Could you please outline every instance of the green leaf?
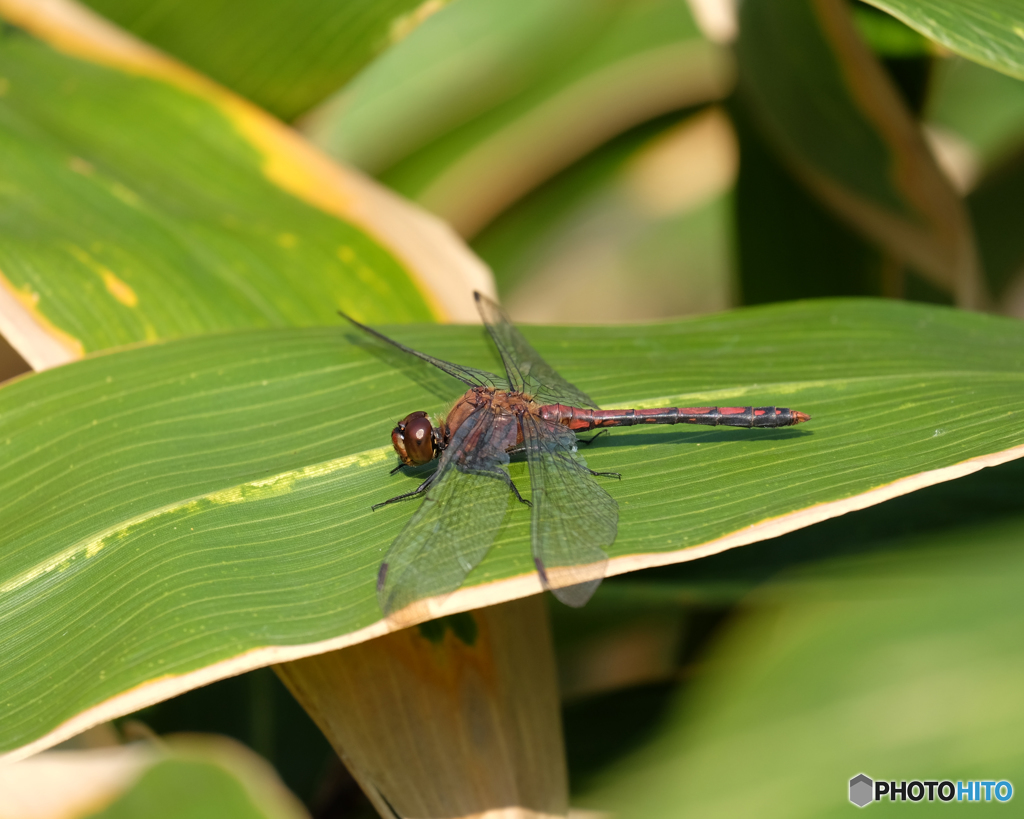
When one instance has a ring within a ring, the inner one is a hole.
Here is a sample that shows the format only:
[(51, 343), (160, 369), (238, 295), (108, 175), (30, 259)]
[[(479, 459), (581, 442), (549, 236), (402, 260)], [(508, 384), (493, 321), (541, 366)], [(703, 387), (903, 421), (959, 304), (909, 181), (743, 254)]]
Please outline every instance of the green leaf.
[(201, 0), (85, 0), (86, 4), (147, 42), (174, 56), (282, 118), (294, 118), (335, 91), (382, 50), (398, 40), (442, 3), (413, 0), (375, 0), (371, 3), (339, 3), (328, 0), (302, 0), (286, 3), (264, 0), (245, 3), (244, 10), (235, 3), (212, 3)]
[(1007, 74), (1024, 79), (1024, 12), (1015, 0), (865, 0), (869, 3), (892, 14), (914, 29), (961, 55)]
[(928, 278), (932, 286), (955, 295), (960, 306), (978, 306), (986, 302), (969, 223), (962, 202), (938, 168), (917, 125), (878, 62), (856, 34), (846, 5), (838, 0), (752, 0), (741, 5), (738, 54), (742, 98), (765, 135), (809, 191), (890, 256), (897, 267), (908, 266)]
[[(106, 354), (15, 381), (0, 388), (3, 547), (0, 551), (1, 747), (23, 755), (97, 723), (221, 677), (366, 640), (386, 632), (374, 595), (378, 563), (410, 512), (396, 507), (370, 512), (370, 505), (415, 487), (416, 476), (386, 475), (395, 458), (387, 441), (394, 420), (414, 409), (441, 410), (436, 385), (415, 360), (398, 366), (370, 340), (339, 327), (209, 335)], [(1024, 454), (1023, 330), (1012, 320), (886, 301), (800, 302), (644, 327), (531, 329), (528, 334), (548, 360), (605, 406), (779, 403), (811, 413), (813, 422), (792, 430), (697, 430), (664, 427), (616, 432), (586, 452), (591, 469), (621, 471), (623, 481), (606, 483), (621, 508), (620, 530), (610, 554), (610, 573), (683, 561), (755, 541)], [(539, 591), (529, 551), (529, 515), (517, 508), (510, 513), (492, 551), (461, 590), (431, 607), (436, 615), (486, 605)], [(402, 328), (388, 332), (413, 347), (471, 366), (497, 368), (480, 328)], [(525, 464), (512, 464), (513, 478), (529, 493)]]
[(441, 11), (371, 65), (333, 99), (311, 114), (303, 129), (332, 155), (357, 165), (444, 218), (464, 236), (472, 235), (511, 202), (562, 168), (615, 135), (649, 118), (726, 94), (732, 80), (731, 61), (723, 49), (704, 40), (684, 5), (672, 0), (625, 1), (460, 0)]
[[(1024, 616), (1019, 602), (1024, 591), (1024, 519), (1015, 518), (878, 543), (875, 554), (831, 561), (781, 578), (752, 594), (699, 669), (695, 682), (662, 704), (662, 720), (633, 753), (604, 769), (589, 791), (575, 798), (581, 805), (625, 817), (672, 816), (726, 817), (737, 816), (831, 817), (850, 813), (845, 793), (849, 779), (861, 771), (877, 781), (1015, 779), (1024, 761), (1019, 741), (1024, 719), (1016, 694), (1024, 667)], [(937, 800), (919, 808), (935, 815), (947, 807)]]
[(378, 320), (425, 320), (445, 312), (472, 318), (470, 287), (462, 275), (487, 290), (487, 272), (448, 231), (367, 181), (331, 163), (286, 128), (244, 102), (116, 32), (97, 37), (81, 20), (47, 17), (45, 8), (8, 16), (33, 30), (4, 26), (0, 33), (0, 246), (0, 330), (36, 369), (125, 343), (242, 327), (311, 325), (333, 322), (338, 307)]

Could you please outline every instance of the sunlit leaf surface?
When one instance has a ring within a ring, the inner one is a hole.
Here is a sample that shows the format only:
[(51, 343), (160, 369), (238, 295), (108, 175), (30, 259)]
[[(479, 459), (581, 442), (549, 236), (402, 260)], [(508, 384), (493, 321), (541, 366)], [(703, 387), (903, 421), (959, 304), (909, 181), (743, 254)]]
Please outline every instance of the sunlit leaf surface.
[[(196, 684), (200, 677), (174, 678), (205, 668), (205, 680), (319, 649), (306, 645), (331, 638), (366, 639), (380, 619), (374, 587), (380, 559), (412, 510), (394, 506), (371, 513), (369, 505), (415, 487), (416, 477), (386, 474), (395, 461), (387, 440), (394, 421), (413, 409), (442, 410), (441, 385), (431, 374), (394, 358), (343, 327), (217, 334), (106, 354), (13, 382), (0, 389), (0, 457), (5, 465), (0, 488), (0, 641), (6, 652), (0, 671), (0, 749), (14, 749), (39, 739), (81, 713), (122, 695), (104, 714), (123, 713)], [(604, 406), (776, 404), (808, 411), (814, 420), (796, 429), (754, 430), (664, 427), (613, 431), (585, 452), (591, 469), (621, 471), (623, 480), (605, 483), (620, 508), (619, 538), (609, 550), (611, 572), (688, 559), (688, 549), (737, 532), (753, 540), (774, 533), (766, 521), (828, 503), (857, 505), (859, 495), (902, 478), (951, 465), (1024, 445), (1024, 330), (1013, 320), (885, 301), (794, 303), (643, 327), (526, 329), (546, 359)], [(529, 554), (529, 512), (513, 507), (490, 554), (449, 601), (495, 602), (538, 589)], [(479, 327), (397, 327), (393, 336), (417, 348), (473, 367), (499, 366)], [(530, 491), (525, 464), (511, 465), (524, 496)]]

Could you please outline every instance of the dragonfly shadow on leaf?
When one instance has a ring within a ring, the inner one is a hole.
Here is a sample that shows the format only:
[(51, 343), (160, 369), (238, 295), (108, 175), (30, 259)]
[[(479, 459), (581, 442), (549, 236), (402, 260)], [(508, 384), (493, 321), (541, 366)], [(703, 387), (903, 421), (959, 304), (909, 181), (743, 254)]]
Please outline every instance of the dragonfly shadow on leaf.
[(813, 432), (788, 428), (758, 430), (752, 434), (751, 430), (720, 428), (712, 430), (680, 429), (641, 432), (634, 429), (624, 433), (613, 435), (604, 435), (590, 447), (581, 447), (580, 450), (584, 455), (595, 454), (602, 449), (636, 447), (659, 444), (691, 445), (741, 441), (750, 444), (775, 442), (782, 440), (790, 440), (813, 436)]

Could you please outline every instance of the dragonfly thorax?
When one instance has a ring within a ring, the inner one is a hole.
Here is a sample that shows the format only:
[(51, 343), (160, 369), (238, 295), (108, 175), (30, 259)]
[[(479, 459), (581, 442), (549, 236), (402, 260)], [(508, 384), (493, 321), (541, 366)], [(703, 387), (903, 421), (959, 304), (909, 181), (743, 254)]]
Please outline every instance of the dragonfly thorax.
[(447, 444), (444, 423), (435, 429), (425, 411), (412, 412), (396, 426), (392, 432), (392, 440), (393, 446), (401, 461), (408, 466), (420, 466), (436, 458)]

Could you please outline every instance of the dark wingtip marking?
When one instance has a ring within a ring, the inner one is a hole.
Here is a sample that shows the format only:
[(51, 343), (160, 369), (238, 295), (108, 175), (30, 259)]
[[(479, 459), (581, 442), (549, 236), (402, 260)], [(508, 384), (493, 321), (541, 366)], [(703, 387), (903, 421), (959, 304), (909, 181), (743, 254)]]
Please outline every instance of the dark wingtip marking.
[(549, 586), (548, 578), (542, 561), (538, 558), (534, 558), (534, 562), (539, 575), (545, 587)]
[(384, 587), (388, 570), (388, 564), (384, 561), (380, 567), (377, 580), (377, 591), (378, 593), (382, 591)]

